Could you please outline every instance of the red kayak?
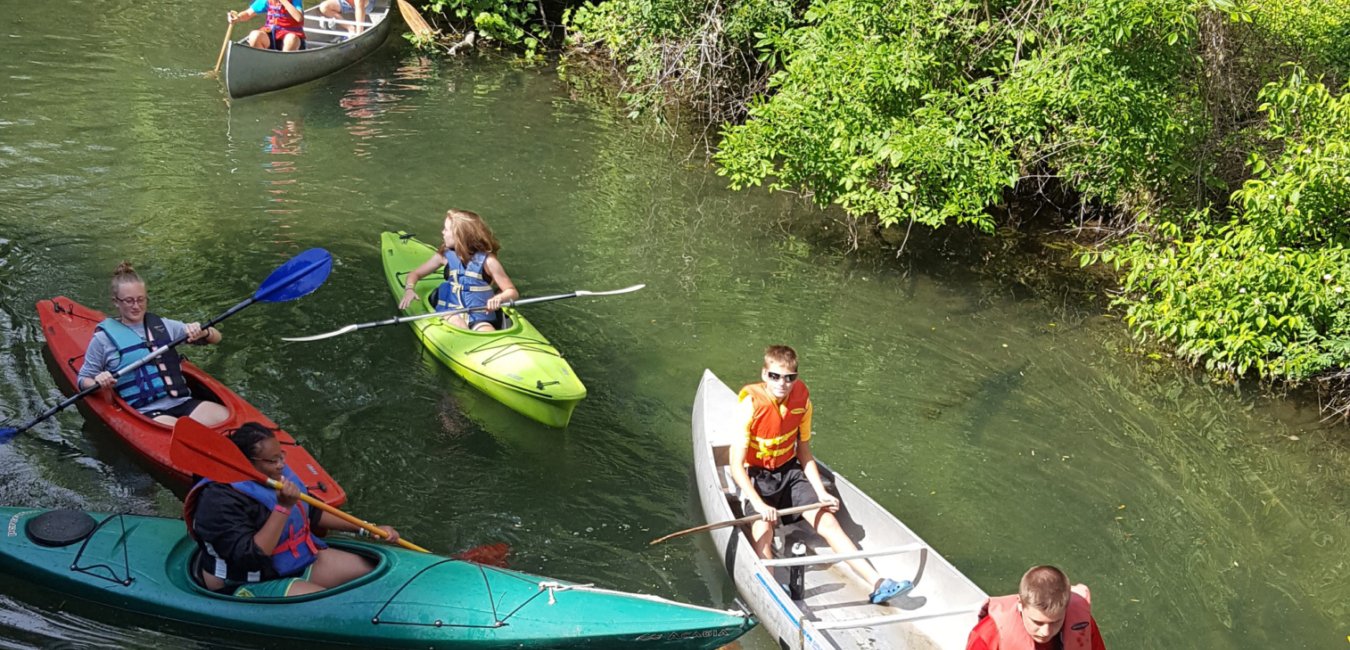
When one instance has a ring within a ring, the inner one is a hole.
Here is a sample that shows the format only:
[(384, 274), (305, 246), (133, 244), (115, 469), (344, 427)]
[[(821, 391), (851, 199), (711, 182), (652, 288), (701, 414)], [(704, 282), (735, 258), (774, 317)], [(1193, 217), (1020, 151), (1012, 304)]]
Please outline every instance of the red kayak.
[[(255, 421), (275, 430), (276, 438), (286, 448), (288, 465), (303, 478), (311, 495), (335, 508), (346, 501), (345, 492), (308, 452), (287, 433), (246, 401), (185, 359), (182, 369), (194, 397), (223, 404), (231, 414), (228, 420), (212, 428), (223, 433), (249, 421)], [(112, 391), (98, 391), (84, 400), (86, 405), (141, 456), (185, 485), (192, 481), (191, 475), (174, 466), (170, 459), (172, 427), (153, 421), (132, 408)], [(64, 296), (37, 303), (43, 332), (53, 356), (71, 385), (75, 385), (85, 352), (98, 324), (107, 317), (102, 313), (85, 307)]]

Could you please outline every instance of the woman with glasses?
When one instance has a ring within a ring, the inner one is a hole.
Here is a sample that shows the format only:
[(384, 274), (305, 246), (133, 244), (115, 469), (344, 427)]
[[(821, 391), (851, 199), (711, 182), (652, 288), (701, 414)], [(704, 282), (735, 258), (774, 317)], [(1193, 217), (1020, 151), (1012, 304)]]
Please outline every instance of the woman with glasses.
[(119, 379), (113, 374), (183, 335), (193, 345), (218, 344), (223, 336), (214, 327), (203, 330), (198, 322), (186, 323), (161, 317), (147, 311), (148, 299), (145, 284), (129, 263), (124, 261), (117, 268), (111, 281), (111, 296), (120, 316), (100, 322), (88, 346), (77, 380), (82, 390), (96, 385), (104, 389), (114, 389), (131, 406), (149, 418), (170, 426), (180, 417), (189, 416), (208, 427), (218, 424), (229, 418), (229, 412), (223, 405), (193, 398), (181, 370), (181, 359), (174, 349)]
[[(256, 422), (247, 422), (229, 435), (231, 440), (258, 472), (284, 485), (279, 491), (252, 481), (225, 484), (202, 479), (190, 492), (184, 502), (184, 517), (189, 533), (200, 548), (195, 569), (206, 589), (237, 597), (280, 597), (305, 595), (338, 586), (372, 572), (374, 564), (369, 558), (329, 547), (311, 533), (313, 527), (352, 532), (365, 532), (353, 524), (308, 506), (299, 497), (308, 492), (299, 477), (285, 463), (286, 453), (271, 430)], [(396, 542), (400, 536), (392, 527), (380, 526), (389, 536), (387, 541)]]

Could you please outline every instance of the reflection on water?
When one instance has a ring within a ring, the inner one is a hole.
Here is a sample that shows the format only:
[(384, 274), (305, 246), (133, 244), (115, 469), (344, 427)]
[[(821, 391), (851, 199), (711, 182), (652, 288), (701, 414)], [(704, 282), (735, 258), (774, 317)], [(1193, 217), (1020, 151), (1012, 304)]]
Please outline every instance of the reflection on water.
[[(297, 172), (296, 157), (304, 152), (303, 119), (287, 119), (278, 127), (272, 129), (270, 134), (264, 138), (263, 152), (268, 156), (268, 161), (263, 164), (264, 171), (274, 177), (265, 184), (273, 186), (265, 191), (272, 195), (268, 200), (273, 206), (264, 211), (270, 214), (295, 214), (300, 210), (294, 205), (299, 203), (299, 199), (287, 197), (294, 189), (285, 186), (294, 186), (298, 179), (293, 176)], [(287, 229), (288, 225), (282, 225), (281, 229)]]
[[(0, 348), (0, 416), (22, 422), (61, 398), (45, 359), (33, 303), (57, 294), (104, 307), (110, 270), (128, 258), (146, 275), (158, 311), (174, 318), (207, 319), (252, 293), (260, 279), (295, 249), (322, 245), (335, 255), (334, 275), (316, 294), (293, 303), (254, 306), (222, 324), (223, 343), (187, 354), (294, 434), (349, 490), (352, 510), (367, 519), (391, 523), (438, 552), (507, 541), (516, 569), (724, 607), (733, 594), (718, 563), (695, 538), (649, 548), (658, 535), (702, 523), (689, 476), (689, 409), (699, 375), (709, 366), (730, 384), (753, 379), (759, 351), (771, 340), (796, 345), (817, 402), (818, 454), (910, 525), (988, 592), (1011, 592), (1026, 566), (1051, 561), (1093, 587), (1098, 617), (1111, 647), (1242, 649), (1340, 647), (1350, 607), (1350, 453), (1343, 427), (1318, 423), (1315, 405), (1254, 397), (1136, 354), (1116, 320), (1073, 307), (1021, 299), (962, 270), (969, 263), (939, 238), (910, 253), (924, 263), (900, 270), (888, 255), (847, 254), (839, 225), (787, 196), (729, 192), (707, 168), (684, 162), (685, 150), (567, 94), (551, 71), (420, 57), (398, 41), (347, 70), (305, 87), (225, 104), (214, 82), (177, 73), (214, 61), (218, 24), (187, 20), (175, 42), (141, 38), (143, 24), (105, 0), (86, 6), (18, 4), (0, 47)], [(648, 283), (642, 293), (532, 305), (530, 315), (585, 380), (590, 393), (566, 431), (544, 429), (495, 402), (428, 357), (407, 328), (378, 328), (311, 344), (284, 344), (279, 337), (392, 316), (395, 308), (378, 259), (378, 232), (397, 228), (434, 236), (449, 206), (483, 213), (505, 246), (500, 256), (525, 296)], [(106, 428), (72, 408), (0, 451), (0, 503), (174, 514), (181, 506)], [(0, 642), (23, 648), (87, 642), (50, 621), (104, 634), (100, 625), (31, 589), (0, 580)], [(190, 642), (127, 623), (106, 632), (121, 647), (181, 648)], [(98, 39), (48, 39), (70, 32), (101, 34)], [(748, 649), (771, 647), (762, 635), (744, 643)]]
[(421, 56), (412, 56), (395, 70), (390, 79), (373, 77), (356, 80), (338, 102), (348, 119), (347, 132), (358, 141), (353, 153), (361, 157), (370, 155), (372, 141), (378, 138), (390, 137), (386, 133), (386, 127), (390, 122), (385, 115), (411, 112), (417, 110), (417, 106), (406, 101), (412, 96), (423, 90), (423, 86), (415, 82), (431, 80), (434, 70), (431, 60)]

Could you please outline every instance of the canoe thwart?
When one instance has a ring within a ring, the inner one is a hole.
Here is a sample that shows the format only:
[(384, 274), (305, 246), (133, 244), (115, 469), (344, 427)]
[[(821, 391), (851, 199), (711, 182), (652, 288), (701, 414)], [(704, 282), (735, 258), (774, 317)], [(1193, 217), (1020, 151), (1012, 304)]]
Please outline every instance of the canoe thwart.
[[(306, 21), (323, 22), (331, 22), (332, 24), (349, 26), (372, 27), (378, 23), (386, 15), (383, 13), (371, 13), (366, 15), (370, 22), (360, 23), (339, 19), (331, 19), (319, 14), (307, 14), (305, 16)], [(309, 32), (312, 28), (306, 27), (305, 30)]]
[(814, 627), (818, 630), (836, 630), (889, 625), (942, 617), (963, 615), (978, 612), (983, 607), (984, 603), (980, 603), (930, 613), (920, 612), (834, 621), (815, 622)]
[(767, 567), (788, 567), (833, 564), (849, 560), (885, 556), (925, 550), (929, 547), (922, 543), (914, 543), (905, 545), (861, 550), (853, 552), (822, 555), (810, 555), (763, 560), (763, 565)]

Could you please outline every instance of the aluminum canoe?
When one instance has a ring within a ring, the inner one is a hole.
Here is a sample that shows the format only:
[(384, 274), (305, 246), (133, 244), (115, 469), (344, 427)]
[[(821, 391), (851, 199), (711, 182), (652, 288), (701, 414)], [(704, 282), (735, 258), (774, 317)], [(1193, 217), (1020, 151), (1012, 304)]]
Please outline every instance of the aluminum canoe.
[[(346, 39), (348, 33), (343, 25), (351, 23), (342, 19), (337, 25), (322, 27), (316, 5), (305, 11), (305, 26), (307, 49), (293, 52), (282, 52), (250, 47), (245, 44), (246, 37), (232, 41), (228, 46), (224, 68), (224, 77), (227, 90), (231, 97), (238, 98), (284, 89), (326, 76), (353, 64), (374, 52), (386, 41), (395, 20), (390, 10), (392, 0), (376, 0), (374, 9), (366, 18), (374, 24), (357, 36)], [(238, 23), (242, 26), (255, 28), (262, 23), (256, 19), (249, 23)]]
[[(860, 556), (868, 558), (883, 576), (914, 581), (914, 590), (879, 607), (868, 602), (869, 589), (804, 522), (777, 529), (775, 560), (766, 562), (756, 557), (745, 530), (734, 527), (710, 531), (719, 559), (732, 578), (739, 593), (777, 643), (786, 650), (846, 650), (866, 648), (873, 650), (963, 650), (987, 595), (904, 524), (843, 477), (819, 463), (828, 490), (841, 500), (840, 523), (860, 549)], [(696, 479), (704, 513), (708, 524), (743, 517), (742, 505), (728, 468), (729, 444), (738, 444), (739, 436), (731, 427), (738, 396), (710, 371), (705, 371), (694, 402), (692, 424)], [(791, 563), (805, 567), (803, 599), (793, 601), (787, 588)], [(783, 559), (782, 550), (800, 541), (807, 547), (807, 557)]]

